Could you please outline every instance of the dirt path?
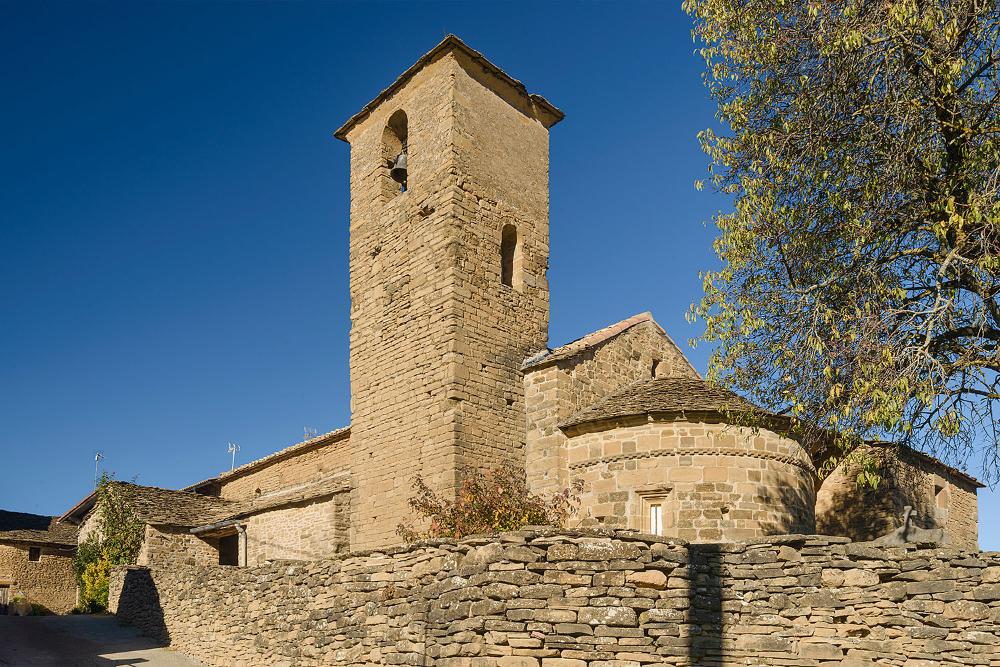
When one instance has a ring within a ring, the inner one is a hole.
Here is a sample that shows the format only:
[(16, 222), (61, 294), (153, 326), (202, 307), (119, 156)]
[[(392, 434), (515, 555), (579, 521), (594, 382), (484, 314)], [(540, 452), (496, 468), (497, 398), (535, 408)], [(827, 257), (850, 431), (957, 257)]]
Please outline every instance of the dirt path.
[(0, 616), (0, 667), (96, 667), (119, 666), (154, 667), (197, 667), (203, 664), (181, 654), (159, 646), (155, 641), (141, 636), (135, 629), (120, 626), (112, 616), (59, 616), (25, 617)]

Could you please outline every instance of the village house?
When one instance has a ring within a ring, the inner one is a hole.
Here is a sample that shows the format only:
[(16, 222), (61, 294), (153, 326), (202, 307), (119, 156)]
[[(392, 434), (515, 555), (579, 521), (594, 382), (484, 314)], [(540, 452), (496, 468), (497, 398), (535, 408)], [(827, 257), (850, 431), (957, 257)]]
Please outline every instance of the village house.
[(77, 529), (71, 525), (58, 523), (55, 517), (0, 510), (0, 615), (15, 611), (15, 601), (23, 605), (37, 605), (39, 612), (66, 613), (77, 604), (77, 589), (73, 566), (73, 560), (77, 543)]
[[(229, 483), (249, 477), (274, 461), (263, 460), (252, 463), (186, 490), (176, 491), (122, 482), (111, 482), (143, 527), (143, 542), (136, 562), (140, 565), (252, 565), (275, 559), (310, 560), (335, 555), (347, 547), (346, 514), (347, 482), (337, 475), (279, 485), (266, 493), (257, 486), (246, 496), (230, 493)], [(79, 539), (81, 543), (99, 530), (98, 494), (94, 491), (60, 518), (62, 523), (79, 525)], [(280, 452), (274, 457), (279, 459), (310, 448), (314, 451), (329, 443), (329, 434)]]
[[(583, 482), (578, 524), (626, 529), (695, 541), (734, 541), (779, 534), (825, 532), (867, 540), (900, 525), (903, 506), (920, 508), (914, 519), (928, 528), (940, 527), (953, 545), (977, 549), (976, 480), (911, 450), (885, 450), (903, 463), (885, 469), (908, 476), (886, 503), (858, 503), (842, 470), (820, 484), (815, 457), (773, 422), (755, 429), (735, 423), (732, 415), (757, 410), (741, 397), (708, 384), (649, 313), (638, 314), (558, 348), (548, 349), (549, 301), (549, 131), (564, 114), (454, 36), (448, 36), (334, 133), (350, 145), (350, 424), (176, 492), (131, 486), (147, 535), (141, 563), (167, 560), (242, 565), (282, 559), (315, 560), (347, 550), (371, 549), (399, 543), (395, 528), (412, 514), (407, 504), (416, 474), (441, 493), (454, 493), (463, 469), (514, 462), (523, 467), (532, 490), (542, 494)], [(67, 513), (63, 520), (78, 523), (85, 539), (94, 504), (93, 495)]]

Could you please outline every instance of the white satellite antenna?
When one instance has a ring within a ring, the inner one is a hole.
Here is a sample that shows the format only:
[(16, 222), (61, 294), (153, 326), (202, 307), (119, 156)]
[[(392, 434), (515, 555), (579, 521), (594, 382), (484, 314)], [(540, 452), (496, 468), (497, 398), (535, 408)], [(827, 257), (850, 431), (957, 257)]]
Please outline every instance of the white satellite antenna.
[(229, 442), (228, 445), (228, 452), (232, 454), (232, 459), (231, 470), (235, 468), (235, 456), (238, 451), (240, 451), (240, 447), (237, 443)]
[(98, 485), (99, 477), (99, 462), (105, 457), (101, 451), (96, 451), (94, 459), (95, 461), (95, 475), (94, 479), (95, 489)]

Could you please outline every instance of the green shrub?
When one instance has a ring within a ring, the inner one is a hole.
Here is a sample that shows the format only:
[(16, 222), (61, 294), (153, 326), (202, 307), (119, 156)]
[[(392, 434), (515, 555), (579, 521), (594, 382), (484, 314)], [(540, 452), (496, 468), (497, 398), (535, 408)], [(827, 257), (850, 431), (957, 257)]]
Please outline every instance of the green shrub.
[(107, 609), (109, 590), (109, 573), (114, 566), (134, 564), (141, 548), (144, 537), (144, 525), (135, 517), (128, 500), (127, 487), (104, 475), (100, 480), (97, 490), (97, 530), (79, 545), (74, 560), (74, 569), (80, 591), (79, 613), (96, 613)]

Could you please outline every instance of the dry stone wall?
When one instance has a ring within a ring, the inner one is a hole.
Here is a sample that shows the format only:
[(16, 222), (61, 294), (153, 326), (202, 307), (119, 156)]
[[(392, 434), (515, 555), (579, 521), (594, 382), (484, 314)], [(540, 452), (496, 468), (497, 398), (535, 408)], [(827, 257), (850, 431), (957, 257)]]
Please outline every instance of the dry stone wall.
[(532, 530), (495, 537), (431, 543), (349, 555), (325, 561), (246, 568), (221, 567), (129, 568), (113, 572), (112, 604), (120, 618), (213, 665), (433, 665), (441, 667), (638, 667), (651, 664), (929, 667), (940, 665), (1000, 666), (1000, 554), (924, 548), (883, 549), (838, 538), (793, 535), (760, 542), (691, 545), (631, 533)]

